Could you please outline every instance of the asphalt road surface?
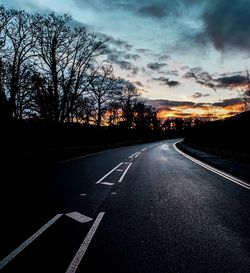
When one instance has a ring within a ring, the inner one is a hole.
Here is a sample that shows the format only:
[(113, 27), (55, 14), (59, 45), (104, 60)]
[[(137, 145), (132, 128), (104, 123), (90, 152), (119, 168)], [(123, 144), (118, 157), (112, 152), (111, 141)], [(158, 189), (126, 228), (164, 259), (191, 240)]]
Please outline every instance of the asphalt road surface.
[(0, 185), (0, 272), (30, 273), (53, 272), (125, 273), (136, 272), (141, 273), (176, 272), (214, 272), (231, 273), (250, 272), (250, 189), (201, 166), (179, 153), (173, 146), (176, 141), (170, 140), (105, 151), (70, 161), (37, 172), (31, 172), (28, 176), (4, 181)]

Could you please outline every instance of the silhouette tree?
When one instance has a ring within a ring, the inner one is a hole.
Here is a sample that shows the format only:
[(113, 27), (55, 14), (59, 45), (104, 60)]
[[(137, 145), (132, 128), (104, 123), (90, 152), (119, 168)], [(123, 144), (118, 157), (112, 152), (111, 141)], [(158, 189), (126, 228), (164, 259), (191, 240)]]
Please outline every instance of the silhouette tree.
[(104, 41), (99, 40), (96, 36), (88, 33), (84, 27), (73, 28), (69, 26), (71, 20), (71, 16), (67, 14), (59, 15), (52, 13), (46, 16), (36, 15), (36, 25), (37, 39), (36, 48), (38, 55), (39, 68), (46, 77), (50, 83), (50, 92), (47, 93), (47, 98), (51, 101), (49, 104), (51, 108), (50, 115), (50, 119), (58, 122), (62, 122), (69, 118), (77, 100), (88, 88), (93, 77), (93, 68), (96, 57), (104, 53)]
[(140, 95), (138, 89), (132, 83), (125, 81), (123, 81), (122, 95), (120, 99), (121, 103), (121, 107), (123, 112), (124, 123), (126, 128), (131, 129), (134, 118), (135, 110), (135, 106)]
[[(11, 10), (7, 12), (6, 18), (7, 16), (9, 18), (3, 31), (5, 37), (6, 45), (3, 52), (3, 58), (7, 60), (5, 64), (8, 71), (8, 79), (7, 77), (9, 104), (10, 104), (12, 116), (18, 118), (22, 118), (22, 110), (18, 109), (18, 104), (17, 100), (21, 98), (23, 100), (27, 92), (26, 88), (29, 84), (23, 82), (29, 77), (23, 77), (27, 71), (27, 67), (31, 65), (30, 64), (31, 60), (34, 55), (34, 51), (35, 37), (33, 30), (33, 20), (34, 16), (30, 14), (23, 11), (17, 11)], [(19, 102), (19, 106), (21, 105)]]
[(108, 64), (101, 64), (95, 75), (95, 76), (91, 82), (91, 86), (89, 90), (89, 93), (96, 105), (96, 112), (97, 118), (96, 123), (99, 128), (101, 126), (102, 118), (104, 113), (108, 108), (109, 103), (119, 96), (121, 93), (120, 84), (119, 86), (120, 80), (120, 79), (115, 77), (113, 73), (113, 69), (112, 65)]

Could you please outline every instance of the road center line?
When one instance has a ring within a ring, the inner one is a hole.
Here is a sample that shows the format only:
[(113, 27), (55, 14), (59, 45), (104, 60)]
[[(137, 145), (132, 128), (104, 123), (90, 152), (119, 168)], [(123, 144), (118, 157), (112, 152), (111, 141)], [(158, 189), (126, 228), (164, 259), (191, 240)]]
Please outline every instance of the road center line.
[(217, 169), (201, 161), (194, 158), (183, 152), (179, 149), (178, 149), (176, 145), (179, 142), (176, 142), (173, 146), (176, 151), (181, 154), (185, 157), (197, 164), (205, 168), (210, 171), (215, 173), (225, 178), (230, 181), (239, 185), (249, 190), (250, 190), (250, 185), (242, 180), (231, 175), (223, 171)]
[(129, 163), (129, 164), (122, 175), (118, 181), (119, 183), (123, 181), (121, 180), (123, 180), (125, 176), (132, 164), (133, 163)]
[(124, 163), (122, 162), (119, 164), (105, 175), (96, 182), (96, 184), (99, 184), (100, 183), (108, 176), (119, 167)]
[(141, 152), (145, 151), (149, 148), (145, 148), (141, 150)]
[(141, 153), (142, 152), (138, 152), (136, 156), (133, 158), (137, 158)]
[(81, 245), (74, 257), (66, 272), (67, 273), (75, 273), (86, 251), (97, 229), (100, 224), (105, 212), (100, 212), (97, 217), (95, 221), (89, 231), (87, 235)]
[(129, 156), (129, 158), (132, 158), (136, 156), (139, 152), (137, 152)]
[(36, 239), (46, 230), (60, 218), (63, 214), (58, 214), (54, 217), (41, 228), (35, 233), (25, 241), (18, 247), (7, 256), (1, 261), (0, 262), (0, 270), (4, 267), (12, 260), (29, 245)]

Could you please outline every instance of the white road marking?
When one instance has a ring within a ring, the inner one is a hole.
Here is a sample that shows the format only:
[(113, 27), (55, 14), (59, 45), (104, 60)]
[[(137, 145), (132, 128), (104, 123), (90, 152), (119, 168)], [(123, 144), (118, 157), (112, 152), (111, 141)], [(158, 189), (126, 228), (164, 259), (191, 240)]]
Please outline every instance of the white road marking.
[(141, 153), (142, 152), (138, 152), (138, 154), (133, 158), (137, 158)]
[(139, 152), (137, 152), (129, 156), (129, 158), (132, 158), (136, 156)]
[(141, 152), (145, 151), (149, 148), (145, 148), (141, 150)]
[(97, 229), (100, 224), (105, 212), (100, 212), (97, 217), (93, 224), (84, 240), (81, 245), (74, 257), (66, 272), (67, 273), (75, 273), (86, 251)]
[(178, 149), (176, 145), (179, 142), (176, 142), (173, 146), (176, 151), (181, 154), (185, 157), (197, 164), (221, 176), (234, 183), (238, 184), (238, 185), (243, 187), (249, 190), (250, 190), (250, 186), (249, 183), (246, 182), (225, 172), (213, 167), (212, 166), (202, 162), (203, 161), (198, 160), (187, 154)]
[(124, 170), (121, 169), (117, 169), (114, 171), (120, 172)]
[(129, 164), (122, 175), (118, 181), (119, 183), (123, 181), (121, 180), (123, 180), (125, 176), (132, 164), (133, 163), (129, 163)]
[(93, 220), (93, 219), (78, 212), (70, 212), (72, 213), (68, 213), (65, 215), (81, 223), (85, 223)]
[(113, 186), (114, 184), (115, 183), (107, 182), (101, 182), (100, 184), (109, 186)]
[(54, 217), (41, 228), (35, 233), (25, 241), (18, 247), (7, 256), (1, 261), (0, 262), (0, 270), (4, 267), (12, 260), (29, 245), (36, 239), (46, 230), (60, 218), (63, 214), (58, 214)]
[(80, 196), (86, 196), (86, 194), (85, 193), (81, 193)]
[(124, 164), (128, 165), (129, 164), (131, 163), (129, 162), (124, 162)]
[(99, 184), (100, 183), (108, 176), (114, 171), (118, 168), (124, 163), (122, 162), (119, 164), (105, 175), (96, 182), (96, 184)]

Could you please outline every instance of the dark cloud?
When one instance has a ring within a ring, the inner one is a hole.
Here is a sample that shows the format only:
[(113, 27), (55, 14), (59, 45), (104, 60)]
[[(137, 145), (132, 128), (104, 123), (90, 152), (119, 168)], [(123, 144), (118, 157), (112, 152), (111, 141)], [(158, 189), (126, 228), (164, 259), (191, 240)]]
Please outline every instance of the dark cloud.
[(168, 65), (164, 63), (160, 63), (156, 62), (155, 63), (151, 63), (147, 64), (147, 68), (149, 68), (149, 69), (154, 71), (158, 71), (162, 68)]
[(132, 69), (128, 69), (131, 70), (129, 74), (126, 76), (130, 77), (134, 77), (138, 74), (139, 70), (139, 67), (135, 66), (133, 66)]
[(232, 1), (215, 0), (211, 1), (207, 1), (207, 6), (204, 12), (203, 17), (204, 26), (205, 31), (204, 35), (206, 35), (212, 42), (216, 48), (220, 50), (233, 49), (241, 49), (249, 51), (250, 45), (250, 4), (249, 0), (238, 0)]
[(145, 54), (149, 54), (151, 51), (148, 49), (143, 48), (139, 48), (135, 50), (139, 53)]
[(218, 78), (215, 80), (218, 82), (218, 86), (224, 88), (231, 88), (238, 87), (242, 86), (247, 85), (247, 78), (244, 76), (240, 75), (237, 75), (233, 76), (226, 76)]
[(180, 83), (179, 81), (172, 80), (168, 82), (168, 86), (171, 87), (175, 87), (181, 84)]
[(136, 61), (137, 60), (140, 58), (140, 55), (131, 53), (128, 53), (124, 55), (124, 58), (127, 59), (131, 59)]
[(152, 81), (158, 82), (162, 85), (166, 85), (170, 87), (175, 87), (181, 84), (179, 83), (181, 82), (173, 80), (169, 80), (169, 78), (163, 77), (157, 77), (159, 78), (154, 77), (153, 79), (152, 77)]
[(222, 108), (233, 107), (242, 104), (242, 99), (240, 98), (233, 98), (229, 99), (225, 99), (214, 103), (196, 103), (189, 101), (175, 101), (162, 99), (152, 100), (148, 100), (149, 105), (150, 104), (158, 110), (168, 110), (172, 111), (177, 108), (183, 109), (188, 108), (198, 108), (209, 109), (212, 107), (217, 107)]
[(168, 70), (164, 73), (167, 75), (175, 76), (175, 77), (179, 76), (179, 74), (177, 70)]
[(195, 69), (189, 69), (191, 70), (182, 77), (189, 79), (193, 78), (199, 84), (215, 90), (221, 88), (226, 88), (231, 89), (243, 87), (247, 86), (247, 77), (239, 74), (238, 75), (234, 73), (234, 75), (232, 75), (222, 74), (220, 78), (215, 78), (208, 73), (199, 69), (196, 69), (196, 71), (200, 73), (195, 73), (194, 74), (195, 70)]
[(194, 102), (186, 101), (176, 101), (161, 99), (157, 99), (159, 100), (149, 100), (148, 102), (153, 106), (158, 108), (158, 109), (162, 108), (166, 109), (167, 108), (175, 107), (179, 107), (184, 105), (190, 107), (194, 107), (195, 105), (195, 103)]
[(134, 67), (132, 63), (131, 62), (122, 60), (123, 61), (116, 61), (116, 64), (119, 65), (120, 68), (124, 70), (133, 70), (133, 66)]
[(111, 45), (116, 46), (116, 47), (125, 49), (126, 51), (130, 51), (133, 47), (130, 43), (124, 40), (118, 38), (114, 38), (113, 36), (102, 33), (97, 33), (98, 37), (99, 37), (104, 40), (107, 40), (107, 43)]
[(143, 16), (151, 17), (156, 18), (161, 18), (166, 16), (166, 10), (164, 6), (163, 5), (159, 5), (153, 4), (152, 5), (144, 6), (140, 8), (139, 7), (138, 14), (139, 14)]
[(203, 97), (207, 97), (211, 95), (207, 93), (205, 94), (198, 92), (194, 93), (191, 97), (194, 99), (202, 98)]
[(144, 83), (143, 85), (140, 81), (135, 81), (134, 84), (139, 87), (144, 87)]
[(242, 104), (242, 98), (232, 98), (230, 99), (225, 99), (219, 102), (214, 103), (211, 105), (218, 107), (226, 107), (235, 105), (240, 104)]

